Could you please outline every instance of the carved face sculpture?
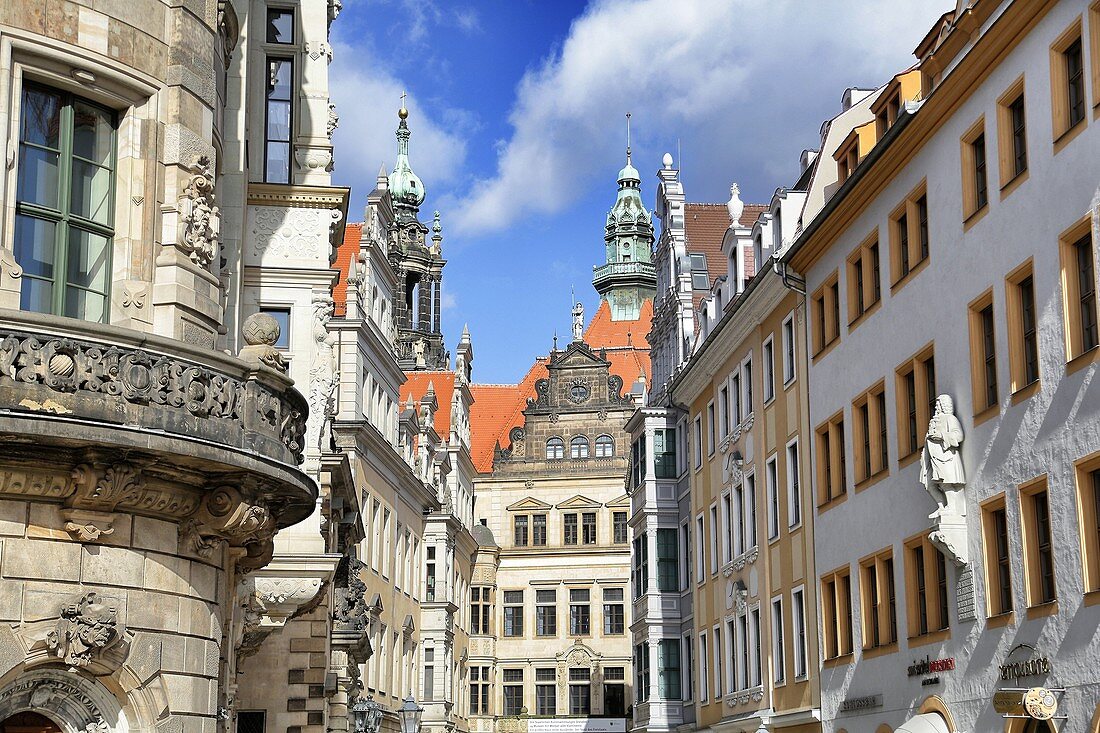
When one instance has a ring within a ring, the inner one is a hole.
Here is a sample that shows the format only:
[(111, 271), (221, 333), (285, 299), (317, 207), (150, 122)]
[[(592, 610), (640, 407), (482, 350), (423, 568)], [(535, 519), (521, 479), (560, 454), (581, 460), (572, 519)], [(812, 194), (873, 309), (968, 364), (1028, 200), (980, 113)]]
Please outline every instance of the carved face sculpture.
[(936, 400), (937, 411), (941, 414), (953, 414), (953, 399), (948, 395), (940, 395)]

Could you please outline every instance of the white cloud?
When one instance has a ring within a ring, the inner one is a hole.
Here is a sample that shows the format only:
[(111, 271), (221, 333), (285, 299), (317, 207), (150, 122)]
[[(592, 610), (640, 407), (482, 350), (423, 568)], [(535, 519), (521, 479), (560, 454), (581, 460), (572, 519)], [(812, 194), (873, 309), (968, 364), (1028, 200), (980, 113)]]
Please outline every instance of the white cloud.
[[(467, 199), (459, 204), (453, 225), (462, 234), (501, 230), (532, 213), (556, 213), (587, 193), (594, 178), (609, 179), (622, 163), (623, 113), (634, 113), (636, 162), (646, 181), (664, 149), (674, 149), (679, 136), (688, 141), (682, 167), (708, 185), (745, 175), (771, 178), (769, 189), (795, 178), (798, 151), (816, 141), (806, 134), (806, 120), (836, 114), (845, 85), (877, 85), (912, 63), (911, 49), (943, 10), (921, 0), (906, 7), (894, 0), (854, 0), (848, 3), (754, 0), (597, 0), (574, 22), (560, 49), (523, 77), (509, 119), (514, 133), (499, 144), (496, 173), (476, 182)], [(780, 179), (773, 178), (779, 170), (789, 172)]]
[[(380, 163), (389, 172), (393, 166), (397, 150), (395, 131), (398, 123), (397, 110), (400, 105), (400, 94), (407, 90), (401, 80), (387, 73), (384, 66), (362, 45), (351, 46), (339, 40), (334, 43), (334, 56), (329, 78), (330, 96), (338, 106), (339, 126), (332, 137), (335, 150), (334, 183), (353, 186), (353, 197), (349, 218), (352, 222), (361, 220), (366, 194), (373, 189)], [(406, 105), (410, 111), (409, 124), (411, 130), (410, 155), (413, 169), (428, 179), (426, 186), (431, 197), (433, 187), (454, 180), (462, 171), (466, 161), (467, 147), (463, 130), (473, 124), (473, 117), (460, 110), (439, 109), (421, 110), (415, 90), (409, 90)]]
[(457, 307), (458, 303), (456, 297), (448, 290), (444, 289), (441, 294), (441, 299), (440, 304), (443, 311), (454, 311)]

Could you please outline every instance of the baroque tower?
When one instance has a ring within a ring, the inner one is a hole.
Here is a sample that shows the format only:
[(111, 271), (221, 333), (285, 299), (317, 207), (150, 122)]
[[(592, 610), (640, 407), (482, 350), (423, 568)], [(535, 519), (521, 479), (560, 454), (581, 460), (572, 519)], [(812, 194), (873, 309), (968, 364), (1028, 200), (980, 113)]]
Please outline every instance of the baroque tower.
[(652, 261), (653, 229), (650, 214), (643, 205), (640, 192), (640, 174), (631, 163), (628, 114), (628, 137), (625, 167), (620, 170), (617, 181), (619, 187), (616, 200), (608, 215), (605, 229), (606, 263), (594, 267), (593, 286), (610, 307), (612, 320), (638, 320), (644, 299), (654, 297), (656, 290), (656, 272)]
[(398, 114), (400, 120), (396, 134), (398, 141), (398, 154), (395, 166), (389, 177), (389, 186), (393, 201), (395, 221), (389, 245), (389, 258), (398, 279), (394, 313), (397, 327), (397, 354), (401, 368), (406, 371), (443, 370), (449, 368), (449, 353), (445, 347), (440, 325), (442, 272), (446, 262), (442, 257), (442, 238), (439, 212), (435, 212), (429, 244), (429, 228), (418, 220), (419, 207), (425, 200), (425, 190), (422, 182), (410, 166), (408, 152), (410, 133), (407, 123), (408, 111), (403, 104)]

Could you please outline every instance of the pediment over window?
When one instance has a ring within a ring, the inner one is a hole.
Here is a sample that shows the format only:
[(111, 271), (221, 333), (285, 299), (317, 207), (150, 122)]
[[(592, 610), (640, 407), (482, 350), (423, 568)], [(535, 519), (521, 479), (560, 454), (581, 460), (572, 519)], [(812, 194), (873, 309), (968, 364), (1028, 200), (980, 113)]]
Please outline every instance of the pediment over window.
[(596, 509), (603, 506), (601, 503), (590, 498), (580, 495), (575, 496), (557, 504), (556, 508), (565, 510), (570, 509), (588, 509), (586, 508)]
[(527, 497), (518, 501), (507, 507), (507, 511), (544, 511), (552, 509), (552, 505), (546, 503), (532, 497)]
[(629, 508), (631, 505), (630, 495), (624, 494), (623, 495), (606, 503), (606, 506), (619, 508), (620, 507), (625, 507)]

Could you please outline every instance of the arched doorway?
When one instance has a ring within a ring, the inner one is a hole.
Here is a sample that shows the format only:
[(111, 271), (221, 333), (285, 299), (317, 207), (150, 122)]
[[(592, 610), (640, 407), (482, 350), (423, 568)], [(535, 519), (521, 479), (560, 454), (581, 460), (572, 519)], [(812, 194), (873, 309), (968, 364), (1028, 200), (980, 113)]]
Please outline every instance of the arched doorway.
[(24, 711), (13, 715), (0, 722), (0, 733), (62, 733), (61, 728), (46, 716), (30, 711)]

